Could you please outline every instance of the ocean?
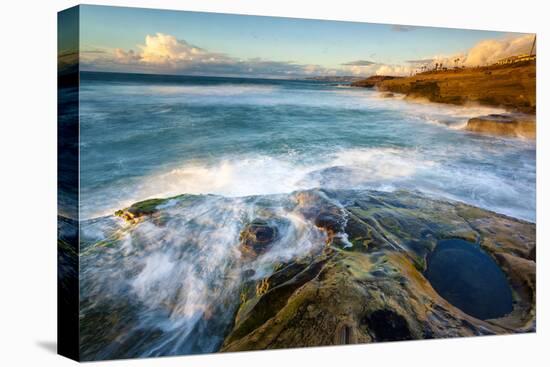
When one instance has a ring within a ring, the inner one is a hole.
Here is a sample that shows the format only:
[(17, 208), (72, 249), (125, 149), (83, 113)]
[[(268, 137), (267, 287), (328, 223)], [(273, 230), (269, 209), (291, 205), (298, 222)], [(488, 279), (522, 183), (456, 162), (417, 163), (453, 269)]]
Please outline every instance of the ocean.
[(312, 188), (396, 190), (403, 189), (420, 191), (430, 196), (457, 200), (531, 222), (535, 221), (535, 184), (536, 148), (535, 141), (478, 135), (462, 129), (469, 118), (485, 114), (504, 112), (496, 108), (440, 105), (406, 100), (400, 97), (384, 98), (376, 91), (317, 81), (150, 75), (81, 72), (80, 87), (80, 216), (85, 219), (108, 215), (137, 201), (181, 194), (217, 194), (229, 197), (289, 193), (296, 190)]
[[(90, 360), (218, 352), (235, 321), (239, 306), (255, 286), (286, 264), (307, 263), (325, 249), (328, 236), (296, 208), (297, 198), (292, 191), (314, 188), (350, 190), (372, 189), (384, 192), (404, 189), (435, 198), (457, 200), (528, 221), (535, 222), (535, 145), (534, 141), (478, 135), (462, 129), (470, 117), (503, 111), (494, 108), (451, 106), (409, 101), (399, 97), (384, 98), (376, 91), (317, 81), (277, 80), (118, 74), (81, 72), (80, 85), (80, 215), (80, 303), (79, 328), (82, 359)], [(269, 220), (278, 236), (270, 249), (260, 256), (247, 260), (240, 245), (243, 228), (259, 218)], [(163, 201), (161, 216), (130, 224), (112, 213), (144, 199), (169, 197), (182, 194), (206, 194)], [(343, 237), (345, 248), (354, 246)]]

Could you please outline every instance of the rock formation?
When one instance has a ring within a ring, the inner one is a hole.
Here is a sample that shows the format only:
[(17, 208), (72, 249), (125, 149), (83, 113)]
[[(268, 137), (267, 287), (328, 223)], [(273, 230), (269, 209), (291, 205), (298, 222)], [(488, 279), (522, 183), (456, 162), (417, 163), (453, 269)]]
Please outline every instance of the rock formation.
[(490, 114), (492, 115), (482, 116), (470, 119), (467, 124), (466, 129), (470, 131), (495, 135), (518, 137), (522, 137), (530, 139), (535, 139), (536, 135), (536, 123), (533, 115), (521, 114)]

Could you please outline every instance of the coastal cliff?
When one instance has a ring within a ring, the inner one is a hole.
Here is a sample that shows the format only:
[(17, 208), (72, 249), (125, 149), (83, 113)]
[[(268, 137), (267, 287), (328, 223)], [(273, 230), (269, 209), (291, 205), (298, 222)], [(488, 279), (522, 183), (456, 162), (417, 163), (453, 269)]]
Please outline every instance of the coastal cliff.
[(457, 105), (476, 104), (504, 108), (512, 114), (483, 116), (472, 119), (467, 123), (466, 130), (497, 135), (524, 137), (534, 139), (536, 134), (535, 116), (536, 110), (536, 61), (531, 61), (510, 64), (481, 67), (431, 71), (421, 73), (408, 77), (374, 76), (352, 83), (351, 86), (356, 87), (376, 88), (380, 91), (385, 92), (384, 96), (396, 93), (403, 94), (408, 98), (426, 99), (432, 102), (453, 104)]
[(351, 86), (355, 87), (372, 88), (379, 85), (381, 83), (385, 81), (390, 80), (400, 79), (402, 77), (394, 76), (379, 75), (375, 75), (361, 80), (355, 81), (351, 83)]
[(511, 111), (529, 113), (536, 113), (536, 65), (534, 61), (514, 64), (441, 71), (432, 71), (419, 74), (409, 77), (383, 80), (376, 84), (379, 90), (405, 94), (409, 97), (416, 98), (426, 98), (430, 101), (434, 102), (456, 104), (478, 103), (484, 105), (506, 108)]

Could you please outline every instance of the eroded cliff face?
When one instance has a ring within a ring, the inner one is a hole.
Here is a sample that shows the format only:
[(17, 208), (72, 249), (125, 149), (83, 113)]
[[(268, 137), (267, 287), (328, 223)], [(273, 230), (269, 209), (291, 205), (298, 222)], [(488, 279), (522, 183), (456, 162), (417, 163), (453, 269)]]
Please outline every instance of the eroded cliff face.
[(352, 84), (356, 86), (377, 86), (378, 90), (404, 94), (412, 98), (425, 98), (432, 102), (458, 104), (477, 103), (483, 105), (502, 107), (512, 111), (535, 114), (536, 110), (536, 65), (534, 61), (522, 63), (453, 70), (427, 72), (404, 78), (384, 79), (370, 81), (366, 79)]

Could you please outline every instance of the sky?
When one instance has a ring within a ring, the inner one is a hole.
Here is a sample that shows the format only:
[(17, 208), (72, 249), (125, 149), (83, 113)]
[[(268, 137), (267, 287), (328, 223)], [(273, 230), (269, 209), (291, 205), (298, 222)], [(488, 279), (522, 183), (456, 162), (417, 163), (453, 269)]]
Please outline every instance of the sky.
[(334, 21), (162, 10), (84, 5), (80, 9), (80, 54), (81, 70), (168, 74), (290, 78), (308, 76), (356, 75), (363, 76), (378, 74), (407, 75), (424, 65), (433, 65), (436, 61), (452, 67), (457, 59), (459, 64), (467, 66), (489, 64), (501, 58), (530, 51), (533, 35), (516, 33)]

